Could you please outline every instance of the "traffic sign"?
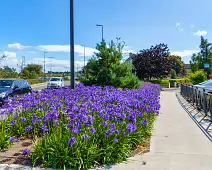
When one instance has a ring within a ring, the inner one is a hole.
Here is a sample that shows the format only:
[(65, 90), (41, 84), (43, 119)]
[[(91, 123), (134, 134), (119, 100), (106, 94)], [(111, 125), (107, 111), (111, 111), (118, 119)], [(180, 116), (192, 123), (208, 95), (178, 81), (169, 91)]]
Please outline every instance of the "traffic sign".
[(204, 68), (209, 68), (210, 66), (210, 64), (206, 63), (205, 65), (204, 63)]

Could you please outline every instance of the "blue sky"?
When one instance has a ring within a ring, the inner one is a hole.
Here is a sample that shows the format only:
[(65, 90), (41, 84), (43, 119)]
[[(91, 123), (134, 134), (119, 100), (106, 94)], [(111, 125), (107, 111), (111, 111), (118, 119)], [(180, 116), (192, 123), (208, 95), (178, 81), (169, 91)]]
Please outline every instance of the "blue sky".
[[(182, 56), (183, 60), (187, 63), (193, 52), (197, 52), (200, 41), (200, 35), (204, 35), (209, 41), (212, 40), (210, 32), (212, 26), (210, 13), (212, 1), (208, 0), (151, 0), (153, 1), (145, 0), (75, 0), (75, 50), (76, 66), (79, 67), (83, 66), (83, 49), (82, 45), (86, 45), (86, 60), (90, 58), (95, 50), (96, 43), (101, 42), (101, 29), (95, 25), (100, 24), (104, 25), (104, 37), (106, 41), (115, 40), (116, 37), (121, 37), (124, 42), (128, 45), (127, 49), (131, 51), (138, 51), (159, 43), (166, 43), (172, 53)], [(1, 11), (0, 19), (1, 23), (0, 40), (0, 52), (8, 55), (7, 61), (2, 62), (2, 65), (8, 64), (10, 66), (16, 67), (21, 61), (23, 54), (26, 58), (26, 63), (43, 63), (43, 51), (48, 51), (45, 57), (55, 57), (51, 59), (47, 59), (47, 71), (51, 64), (53, 71), (60, 70), (69, 70), (69, 59), (70, 55), (69, 51), (70, 41), (70, 11), (69, 0), (23, 0), (19, 1), (15, 0), (8, 0), (6, 1), (0, 1)]]

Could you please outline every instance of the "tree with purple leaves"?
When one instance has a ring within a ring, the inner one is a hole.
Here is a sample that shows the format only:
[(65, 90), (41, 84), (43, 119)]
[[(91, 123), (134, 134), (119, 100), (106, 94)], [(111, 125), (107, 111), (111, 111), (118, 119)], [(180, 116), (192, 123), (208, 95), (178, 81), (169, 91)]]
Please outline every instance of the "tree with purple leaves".
[(138, 77), (142, 80), (150, 80), (153, 78), (162, 78), (167, 77), (170, 73), (170, 72), (173, 67), (173, 61), (171, 60), (169, 60), (170, 53), (167, 45), (165, 44), (158, 44), (160, 45), (151, 46), (151, 48), (149, 49), (144, 49), (139, 52), (140, 53), (135, 54), (131, 54), (132, 59), (134, 67)]

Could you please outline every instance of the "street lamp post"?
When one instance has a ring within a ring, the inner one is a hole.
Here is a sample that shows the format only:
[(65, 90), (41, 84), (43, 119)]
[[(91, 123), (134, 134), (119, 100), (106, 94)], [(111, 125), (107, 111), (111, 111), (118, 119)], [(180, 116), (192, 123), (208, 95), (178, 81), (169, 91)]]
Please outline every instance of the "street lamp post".
[[(212, 43), (208, 43), (208, 45), (207, 43), (205, 48), (206, 52), (205, 57), (206, 59), (206, 64), (208, 64), (208, 47), (212, 45)], [(210, 65), (209, 68), (205, 68), (205, 70), (207, 73), (207, 77), (209, 80), (209, 71)]]
[(70, 52), (71, 50), (70, 62), (70, 66), (71, 80), (70, 85), (71, 83), (71, 89), (74, 89), (75, 87), (75, 77), (74, 73), (75, 75), (74, 62), (74, 0), (69, 1), (71, 2), (70, 5), (70, 18), (71, 22), (69, 23), (71, 23), (70, 28), (70, 35), (71, 45), (70, 45), (71, 47)]
[(50, 77), (52, 77), (52, 65), (53, 67), (52, 63), (52, 59), (55, 57), (48, 57), (50, 60)]
[(102, 28), (102, 43), (103, 41), (103, 25), (96, 24), (98, 25), (95, 25)]
[(212, 43), (208, 43), (207, 45), (206, 43), (206, 64), (208, 61), (208, 47), (212, 45)]
[(85, 69), (85, 45), (84, 47), (84, 76), (86, 72)]
[(45, 54), (48, 52), (44, 52), (44, 79), (45, 77)]

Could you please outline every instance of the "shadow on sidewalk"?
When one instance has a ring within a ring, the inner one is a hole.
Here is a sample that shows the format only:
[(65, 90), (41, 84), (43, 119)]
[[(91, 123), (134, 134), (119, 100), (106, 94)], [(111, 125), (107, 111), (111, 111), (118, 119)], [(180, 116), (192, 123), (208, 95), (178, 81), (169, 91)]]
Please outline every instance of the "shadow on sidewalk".
[(204, 113), (202, 112), (204, 111), (200, 111), (196, 109), (193, 105), (184, 99), (180, 93), (181, 92), (177, 92), (176, 95), (177, 98), (179, 102), (183, 108), (188, 114), (191, 118), (197, 125), (207, 137), (212, 143), (212, 125), (211, 125), (212, 123), (210, 117), (208, 116), (205, 117)]
[(181, 89), (179, 88), (162, 88), (162, 91), (179, 91)]

